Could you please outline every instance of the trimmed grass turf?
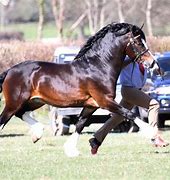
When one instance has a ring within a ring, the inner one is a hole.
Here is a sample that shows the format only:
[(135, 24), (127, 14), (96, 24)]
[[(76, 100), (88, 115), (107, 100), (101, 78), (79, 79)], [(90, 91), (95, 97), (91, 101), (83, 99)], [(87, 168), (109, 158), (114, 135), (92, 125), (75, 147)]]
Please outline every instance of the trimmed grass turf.
[[(78, 147), (81, 152), (81, 156), (74, 158), (70, 158), (66, 157), (63, 151), (63, 144), (69, 136), (55, 137), (53, 136), (49, 125), (49, 121), (45, 121), (48, 117), (44, 115), (40, 120), (44, 122), (46, 126), (43, 138), (35, 144), (32, 143), (29, 133), (29, 130), (25, 123), (16, 118), (12, 118), (8, 125), (5, 128), (0, 135), (0, 178), (6, 180), (16, 180), (21, 179), (28, 180), (32, 179), (55, 180), (99, 180), (109, 180), (118, 179), (123, 180), (144, 179), (164, 180), (169, 179), (170, 173), (170, 164), (169, 159), (170, 151), (170, 147), (158, 149), (151, 146), (148, 140), (135, 133), (131, 134), (121, 133), (123, 134), (115, 133), (110, 133), (107, 137), (102, 146), (100, 147), (98, 155), (94, 156), (91, 155), (88, 140), (92, 135), (95, 129), (100, 127), (99, 126), (93, 125), (85, 129), (79, 140)], [(170, 136), (170, 131), (166, 131), (162, 133), (168, 141)]]

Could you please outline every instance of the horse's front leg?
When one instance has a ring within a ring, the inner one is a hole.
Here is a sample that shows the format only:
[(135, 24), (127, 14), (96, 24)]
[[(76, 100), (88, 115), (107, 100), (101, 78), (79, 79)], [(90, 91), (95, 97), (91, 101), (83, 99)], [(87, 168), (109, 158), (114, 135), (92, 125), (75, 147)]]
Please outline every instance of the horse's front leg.
[(98, 108), (89, 106), (90, 107), (84, 107), (79, 117), (79, 119), (77, 123), (76, 124), (76, 128), (75, 132), (71, 135), (64, 145), (64, 150), (66, 155), (70, 157), (74, 157), (79, 155), (79, 152), (77, 148), (77, 145), (80, 134), (84, 128), (87, 121), (91, 116)]

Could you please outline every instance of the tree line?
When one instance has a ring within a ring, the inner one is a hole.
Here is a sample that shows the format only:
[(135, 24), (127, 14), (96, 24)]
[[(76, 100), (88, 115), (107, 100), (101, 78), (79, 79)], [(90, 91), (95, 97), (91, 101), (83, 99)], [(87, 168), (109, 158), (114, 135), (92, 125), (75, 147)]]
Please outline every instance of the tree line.
[(87, 30), (89, 35), (93, 34), (102, 27), (107, 24), (111, 22), (127, 22), (141, 26), (144, 22), (144, 30), (148, 36), (164, 36), (169, 35), (170, 31), (170, 24), (169, 20), (170, 12), (170, 0), (142, 0), (144, 1), (138, 0), (27, 0), (29, 1), (21, 0), (0, 0), (6, 2), (6, 4), (1, 6), (0, 16), (1, 30), (10, 23), (27, 22), (38, 22), (37, 37), (42, 39), (42, 31), (45, 23), (51, 21), (55, 22), (57, 35), (60, 37), (63, 37), (63, 31), (66, 27), (70, 33), (75, 31), (81, 36), (85, 36)]

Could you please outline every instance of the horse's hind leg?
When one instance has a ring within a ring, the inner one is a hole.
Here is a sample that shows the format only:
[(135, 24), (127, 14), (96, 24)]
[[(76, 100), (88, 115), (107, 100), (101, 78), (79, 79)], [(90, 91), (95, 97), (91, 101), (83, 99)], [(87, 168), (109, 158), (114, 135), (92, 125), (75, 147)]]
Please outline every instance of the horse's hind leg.
[(33, 143), (35, 143), (39, 140), (40, 140), (43, 134), (44, 129), (44, 125), (33, 118), (33, 116), (31, 116), (31, 113), (33, 112), (29, 111), (27, 112), (25, 112), (22, 117), (22, 120), (26, 122), (31, 128), (31, 136)]
[(76, 131), (72, 134), (64, 145), (64, 150), (66, 155), (70, 157), (78, 156), (79, 154), (79, 152), (77, 148), (77, 145), (80, 134), (84, 128), (87, 121), (91, 116), (98, 108), (90, 106), (88, 107), (84, 107), (79, 117), (79, 119), (77, 123), (76, 124)]
[(3, 111), (0, 116), (0, 130), (2, 130), (7, 123), (15, 113), (16, 110), (13, 110), (9, 108), (6, 106), (5, 106)]
[(36, 120), (34, 119), (33, 115), (30, 114), (34, 111), (32, 110), (34, 110), (39, 108), (45, 104), (43, 103), (37, 103), (32, 100), (24, 104), (24, 105), (16, 114), (16, 116), (20, 118), (28, 124), (31, 128), (31, 135), (33, 143), (36, 143), (40, 138), (41, 140), (42, 134), (43, 136), (44, 125)]

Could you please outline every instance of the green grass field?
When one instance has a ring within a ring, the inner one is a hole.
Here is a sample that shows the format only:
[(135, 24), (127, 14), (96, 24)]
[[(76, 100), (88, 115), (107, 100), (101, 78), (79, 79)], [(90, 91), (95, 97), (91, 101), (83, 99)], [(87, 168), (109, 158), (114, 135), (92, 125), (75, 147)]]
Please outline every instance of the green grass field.
[[(25, 40), (35, 40), (37, 36), (37, 30), (38, 24), (36, 23), (25, 23), (23, 24), (10, 24), (5, 27), (3, 31), (20, 31), (24, 33), (24, 36)], [(48, 23), (44, 25), (43, 34), (45, 39), (46, 38), (50, 38), (57, 37), (57, 33), (56, 28), (54, 23)]]
[[(45, 113), (43, 116), (39, 116), (39, 120), (45, 124), (45, 129), (43, 138), (35, 144), (32, 143), (29, 132), (29, 129), (25, 123), (16, 118), (12, 118), (0, 135), (0, 179), (5, 180), (48, 180), (112, 180), (116, 179), (125, 180), (137, 180), (135, 179), (148, 180), (168, 180), (170, 176), (170, 163), (169, 159), (170, 151), (170, 147), (163, 148), (158, 149), (151, 146), (149, 140), (142, 137), (136, 133), (128, 134), (124, 133), (120, 134), (116, 133), (110, 133), (99, 150), (98, 156), (91, 156), (88, 140), (92, 135), (97, 126), (98, 129), (100, 125), (91, 125), (90, 127), (86, 127), (79, 140), (78, 147), (81, 152), (81, 156), (74, 158), (70, 158), (66, 157), (63, 151), (63, 144), (69, 136), (53, 137), (49, 124), (48, 117)], [(170, 136), (170, 131), (166, 131), (162, 133), (168, 141)]]
[[(14, 31), (19, 31), (24, 33), (24, 39), (27, 40), (36, 40), (37, 38), (37, 32), (38, 24), (36, 23), (21, 23), (19, 24), (9, 24), (5, 26), (2, 30), (3, 31), (7, 31), (12, 32), (12, 31), (16, 32)], [(56, 27), (54, 22), (52, 22), (44, 24), (43, 33), (43, 38), (55, 38), (57, 37), (57, 33), (58, 33), (56, 29)], [(76, 34), (75, 32), (71, 34), (69, 34), (69, 28), (70, 28), (68, 24), (67, 26), (69, 27), (65, 27), (64, 30), (64, 37), (73, 36), (71, 37), (77, 36), (74, 34)]]

